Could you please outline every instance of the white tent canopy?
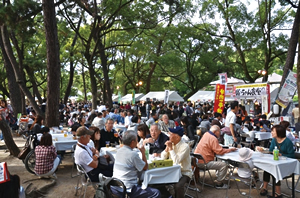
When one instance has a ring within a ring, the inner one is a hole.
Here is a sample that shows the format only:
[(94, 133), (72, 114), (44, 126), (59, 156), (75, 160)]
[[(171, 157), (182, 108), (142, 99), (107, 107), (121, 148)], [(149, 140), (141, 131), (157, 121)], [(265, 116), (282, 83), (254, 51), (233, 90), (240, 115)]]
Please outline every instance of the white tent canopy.
[(114, 102), (118, 102), (118, 95), (113, 95), (112, 98), (113, 103)]
[[(146, 101), (147, 98), (152, 99), (154, 98), (159, 101), (164, 100), (165, 94), (164, 90), (159, 92), (150, 92), (145, 95), (141, 98), (139, 99), (142, 101)], [(184, 100), (177, 92), (173, 91), (169, 91), (169, 101), (172, 102), (183, 102)]]
[[(132, 94), (128, 94), (124, 96), (121, 98), (121, 100), (123, 103), (126, 102), (131, 102), (132, 100)], [(144, 95), (143, 93), (139, 93), (135, 94), (135, 101), (139, 101)]]
[[(232, 77), (228, 78), (227, 79), (227, 84), (245, 84), (245, 82), (243, 80)], [(217, 81), (213, 81), (210, 83), (208, 84), (213, 85), (220, 84), (220, 80), (215, 80)]]
[(193, 101), (199, 101), (197, 100), (203, 101), (214, 100), (215, 98), (215, 91), (202, 91), (200, 90), (197, 92), (188, 99), (188, 100)]
[[(280, 83), (282, 78), (282, 76), (278, 74), (274, 73), (269, 75), (268, 76), (268, 81), (266, 81), (270, 84), (273, 84)], [(263, 78), (263, 77), (257, 79), (256, 78), (255, 83), (261, 83)]]

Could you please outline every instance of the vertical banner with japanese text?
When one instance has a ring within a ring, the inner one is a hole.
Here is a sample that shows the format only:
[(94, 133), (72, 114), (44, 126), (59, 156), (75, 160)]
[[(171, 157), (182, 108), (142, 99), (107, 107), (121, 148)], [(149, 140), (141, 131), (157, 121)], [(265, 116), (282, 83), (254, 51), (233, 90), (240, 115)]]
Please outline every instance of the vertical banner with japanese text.
[(283, 85), (278, 93), (276, 100), (275, 100), (277, 104), (279, 104), (281, 107), (286, 108), (288, 105), (290, 101), (293, 97), (297, 89), (297, 74), (289, 70), (289, 72), (287, 76)]
[(167, 104), (169, 99), (169, 90), (165, 90), (164, 104)]
[(225, 84), (217, 84), (216, 86), (215, 97), (214, 108), (214, 112), (217, 112), (222, 114), (223, 112), (225, 100)]

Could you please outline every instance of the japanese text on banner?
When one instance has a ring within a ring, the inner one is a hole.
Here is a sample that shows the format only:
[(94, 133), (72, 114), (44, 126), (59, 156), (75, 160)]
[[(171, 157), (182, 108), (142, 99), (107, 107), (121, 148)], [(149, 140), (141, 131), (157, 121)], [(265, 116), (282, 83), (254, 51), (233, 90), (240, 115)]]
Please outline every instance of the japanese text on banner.
[(225, 85), (223, 84), (217, 84), (216, 86), (215, 99), (214, 108), (214, 112), (217, 112), (221, 114), (223, 113), (224, 106), (225, 100)]

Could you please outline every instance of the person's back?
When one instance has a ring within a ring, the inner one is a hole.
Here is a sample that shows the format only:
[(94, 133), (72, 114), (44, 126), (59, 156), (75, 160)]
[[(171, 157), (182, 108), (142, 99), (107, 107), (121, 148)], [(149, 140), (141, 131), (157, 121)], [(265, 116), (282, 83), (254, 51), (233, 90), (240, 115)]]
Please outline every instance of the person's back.
[(247, 148), (242, 148), (240, 149), (239, 150), (239, 154), (240, 158), (239, 158), (241, 162), (244, 162), (248, 164), (250, 168), (249, 169), (243, 168), (238, 168), (238, 170), (237, 172), (240, 177), (245, 178), (250, 178), (250, 177), (252, 174), (252, 170), (254, 167), (253, 161), (251, 160), (252, 154), (253, 153), (251, 149)]

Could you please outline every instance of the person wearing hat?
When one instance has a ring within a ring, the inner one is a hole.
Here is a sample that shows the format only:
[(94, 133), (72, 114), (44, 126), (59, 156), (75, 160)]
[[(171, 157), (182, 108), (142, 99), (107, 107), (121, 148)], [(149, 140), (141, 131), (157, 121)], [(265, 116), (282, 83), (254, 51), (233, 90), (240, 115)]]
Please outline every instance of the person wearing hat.
[[(236, 150), (236, 148), (225, 149), (220, 146), (218, 140), (220, 136), (220, 129), (217, 125), (213, 125), (208, 132), (205, 133), (198, 144), (194, 152), (194, 153), (202, 155), (206, 163), (207, 168), (211, 170), (216, 170), (216, 174), (217, 178), (216, 183), (215, 185), (217, 189), (227, 189), (227, 185), (222, 182), (225, 178), (227, 173), (228, 167), (226, 162), (220, 161), (214, 161), (215, 155), (222, 155)], [(198, 168), (202, 169), (204, 168), (203, 161), (199, 160)]]
[(101, 167), (98, 159), (99, 157), (99, 151), (89, 146), (88, 144), (90, 141), (91, 136), (94, 132), (89, 130), (89, 129), (84, 126), (82, 126), (77, 129), (76, 134), (78, 138), (78, 140), (74, 154), (76, 164), (80, 164), (82, 166), (89, 176), (92, 182), (99, 182), (99, 176), (98, 178), (99, 172), (108, 177), (112, 177), (113, 168), (111, 165), (106, 168)]
[(189, 145), (182, 140), (182, 137), (184, 133), (184, 129), (180, 127), (177, 127), (173, 128), (169, 128), (169, 140), (165, 142), (166, 148), (161, 154), (162, 159), (172, 159), (174, 164), (180, 165), (181, 167), (181, 172), (182, 176), (179, 181), (175, 184), (174, 188), (175, 192), (175, 197), (178, 198), (184, 198), (184, 184), (188, 182), (192, 176), (191, 162), (190, 155), (190, 150)]
[(244, 162), (248, 164), (250, 168), (250, 169), (240, 168), (239, 167), (237, 172), (239, 176), (239, 177), (246, 178), (250, 178), (252, 173), (252, 170), (254, 167), (253, 163), (251, 159), (253, 151), (251, 149), (243, 147), (239, 149), (239, 158), (241, 162)]

